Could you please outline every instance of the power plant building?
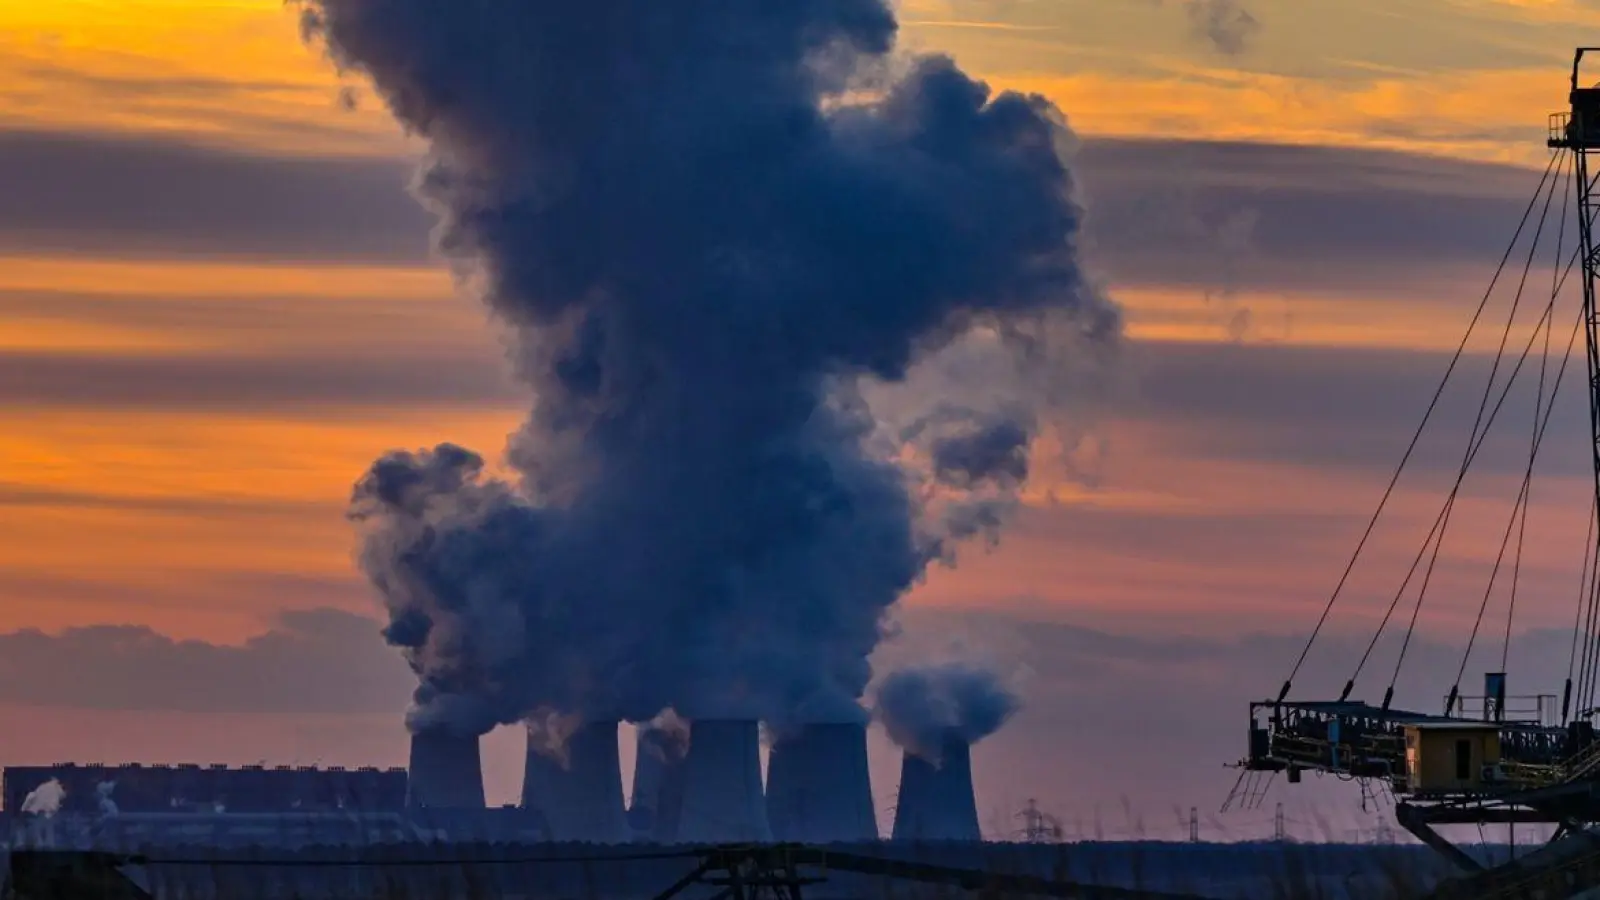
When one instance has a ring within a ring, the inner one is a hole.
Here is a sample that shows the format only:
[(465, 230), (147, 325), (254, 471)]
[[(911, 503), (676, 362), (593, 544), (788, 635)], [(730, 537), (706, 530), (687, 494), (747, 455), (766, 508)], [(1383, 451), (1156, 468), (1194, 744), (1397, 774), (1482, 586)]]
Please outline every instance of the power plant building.
[(408, 778), (405, 769), (289, 767), (201, 765), (84, 765), (67, 763), (50, 765), (6, 767), (0, 779), (0, 803), (7, 812), (20, 812), (28, 795), (53, 780), (62, 785), (61, 812), (99, 814), (111, 808), (126, 813), (222, 812), (239, 813), (271, 813), (335, 811), (396, 812), (404, 809)]
[(278, 848), (358, 846), (412, 842), (425, 839), (424, 833), (400, 812), (347, 813), (315, 812), (311, 813), (233, 813), (211, 814), (164, 813), (120, 813), (99, 818), (91, 827), (88, 843), (92, 846), (125, 846), (179, 845), (211, 847), (273, 847)]

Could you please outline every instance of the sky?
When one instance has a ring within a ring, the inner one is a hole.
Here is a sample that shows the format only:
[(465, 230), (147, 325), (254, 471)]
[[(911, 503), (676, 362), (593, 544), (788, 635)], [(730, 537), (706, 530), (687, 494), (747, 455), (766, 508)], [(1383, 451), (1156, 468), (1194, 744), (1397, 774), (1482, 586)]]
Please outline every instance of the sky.
[[(1546, 165), (1546, 116), (1564, 104), (1572, 49), (1600, 26), (1594, 0), (902, 0), (903, 49), (947, 53), (997, 88), (1039, 92), (1060, 105), (1076, 137), (1071, 164), (1089, 212), (1085, 257), (1127, 316), (1126, 344), (1106, 392), (1084, 401), (1069, 431), (1080, 436), (1030, 488), (1028, 506), (996, 549), (974, 548), (911, 593), (882, 662), (943, 655), (994, 661), (1019, 685), (1024, 712), (975, 756), (981, 810), (996, 835), (1029, 797), (1073, 824), (1176, 830), (1175, 810), (1220, 807), (1244, 743), (1244, 703), (1276, 692), (1336, 582)], [(354, 534), (344, 515), (353, 482), (379, 453), (447, 441), (499, 449), (527, 409), (483, 306), (458, 290), (429, 247), (430, 216), (405, 190), (421, 146), (400, 132), (366, 84), (336, 71), (301, 41), (295, 16), (276, 0), (0, 0), (0, 406), (0, 711), (0, 765), (63, 759), (401, 764), (409, 673), (377, 635), (379, 608), (353, 565)], [(1511, 658), (1513, 693), (1558, 692), (1569, 654), (1589, 484), (1582, 396), (1566, 391), (1535, 483), (1512, 630), (1500, 581), (1465, 682)], [(1517, 409), (1517, 435), (1491, 441), (1463, 494), (1399, 692), (1435, 705), (1453, 680), (1523, 468), (1531, 410)], [(1477, 398), (1451, 395), (1384, 521), (1297, 683), (1310, 693), (1336, 694), (1374, 630), (1453, 475)], [(1342, 834), (1371, 825), (1348, 792), (1276, 789), (1298, 822), (1334, 821)], [(515, 794), (521, 737), (501, 731), (486, 745), (491, 796)], [(1385, 638), (1357, 696), (1380, 696), (1398, 643)], [(873, 773), (880, 798), (893, 798), (894, 750), (875, 736)], [(1271, 810), (1207, 820), (1219, 836), (1270, 826)], [(1460, 372), (1487, 378), (1493, 343), (1474, 342)]]

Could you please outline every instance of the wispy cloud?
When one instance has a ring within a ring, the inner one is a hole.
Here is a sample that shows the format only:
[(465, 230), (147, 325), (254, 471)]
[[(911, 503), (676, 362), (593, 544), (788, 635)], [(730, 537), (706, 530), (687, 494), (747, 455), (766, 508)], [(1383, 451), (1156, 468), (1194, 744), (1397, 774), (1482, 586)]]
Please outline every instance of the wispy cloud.
[(96, 709), (139, 709), (202, 712), (254, 712), (347, 713), (380, 712), (403, 708), (410, 680), (403, 663), (383, 646), (376, 621), (336, 609), (283, 612), (270, 630), (238, 646), (175, 640), (143, 626), (100, 626), (68, 629), (55, 635), (33, 630), (0, 635), (0, 681), (13, 687), (0, 690), (0, 701)]
[(929, 28), (974, 29), (1026, 32), (1055, 31), (1061, 30), (1058, 26), (1046, 25), (1034, 25), (989, 21), (936, 20), (918, 19), (903, 19), (902, 24), (907, 26)]
[(1260, 20), (1237, 0), (1187, 0), (1186, 8), (1192, 32), (1222, 54), (1236, 56), (1245, 52), (1262, 27)]

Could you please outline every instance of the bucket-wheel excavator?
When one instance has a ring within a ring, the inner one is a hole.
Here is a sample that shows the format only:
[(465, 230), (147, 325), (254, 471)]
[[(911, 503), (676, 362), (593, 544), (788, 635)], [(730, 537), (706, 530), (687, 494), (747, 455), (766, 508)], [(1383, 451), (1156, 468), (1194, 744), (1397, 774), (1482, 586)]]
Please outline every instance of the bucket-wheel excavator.
[[(1600, 48), (1579, 48), (1574, 55), (1568, 109), (1549, 117), (1549, 161), (1507, 248), (1397, 468), (1298, 659), (1274, 697), (1251, 704), (1247, 752), (1240, 762), (1236, 794), (1256, 798), (1274, 777), (1296, 784), (1307, 773), (1330, 775), (1393, 793), (1397, 823), (1459, 865), (1464, 876), (1438, 888), (1438, 897), (1570, 897), (1600, 886), (1600, 743), (1596, 739), (1600, 642), (1600, 537), (1595, 511), (1600, 508), (1600, 251), (1596, 248), (1597, 176), (1588, 154), (1600, 147), (1600, 87), (1584, 83), (1584, 58)], [(1540, 451), (1563, 389), (1584, 391), (1588, 410), (1585, 454), (1593, 474), (1583, 561), (1574, 572), (1578, 585), (1566, 679), (1543, 694), (1509, 695), (1507, 666), (1532, 483), (1539, 471)], [(1295, 693), (1296, 679), (1374, 537), (1425, 432), (1435, 421), (1446, 389), (1467, 378), (1464, 357), (1493, 348), (1487, 383), (1467, 388), (1478, 410), (1451, 485), (1378, 627), (1336, 697), (1302, 698)], [(1465, 484), (1495, 426), (1518, 429), (1528, 451), (1519, 484), (1512, 483), (1493, 529), (1501, 543), (1482, 593), (1468, 596), (1477, 613), (1453, 684), (1437, 684), (1440, 707), (1424, 710), (1395, 704), (1395, 694), (1430, 587), (1452, 522), (1461, 518)], [(1551, 844), (1497, 870), (1489, 870), (1441, 834), (1437, 826), (1540, 823), (1555, 827)], [(1398, 656), (1380, 695), (1362, 700), (1380, 637), (1392, 626), (1399, 637)], [(1463, 692), (1463, 678), (1474, 647), (1498, 654), (1499, 666), (1483, 675), (1481, 694)], [(1495, 597), (1504, 599), (1504, 625), (1486, 615)], [(1508, 311), (1490, 313), (1497, 291)], [(1530, 400), (1532, 410), (1513, 412), (1512, 407)]]

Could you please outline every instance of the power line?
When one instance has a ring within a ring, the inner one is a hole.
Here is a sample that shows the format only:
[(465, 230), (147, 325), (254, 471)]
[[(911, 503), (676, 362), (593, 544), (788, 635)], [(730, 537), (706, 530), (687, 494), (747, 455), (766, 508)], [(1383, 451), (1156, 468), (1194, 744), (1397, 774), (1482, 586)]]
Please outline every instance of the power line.
[(395, 867), (423, 867), (477, 865), (571, 864), (655, 861), (699, 858), (703, 854), (693, 849), (672, 851), (640, 852), (625, 854), (594, 854), (583, 856), (541, 856), (533, 855), (498, 857), (455, 855), (430, 859), (413, 857), (392, 859), (376, 858), (321, 859), (307, 858), (211, 858), (179, 857), (166, 858), (137, 855), (126, 857), (126, 864), (144, 866), (285, 867), (359, 867), (372, 866)]

